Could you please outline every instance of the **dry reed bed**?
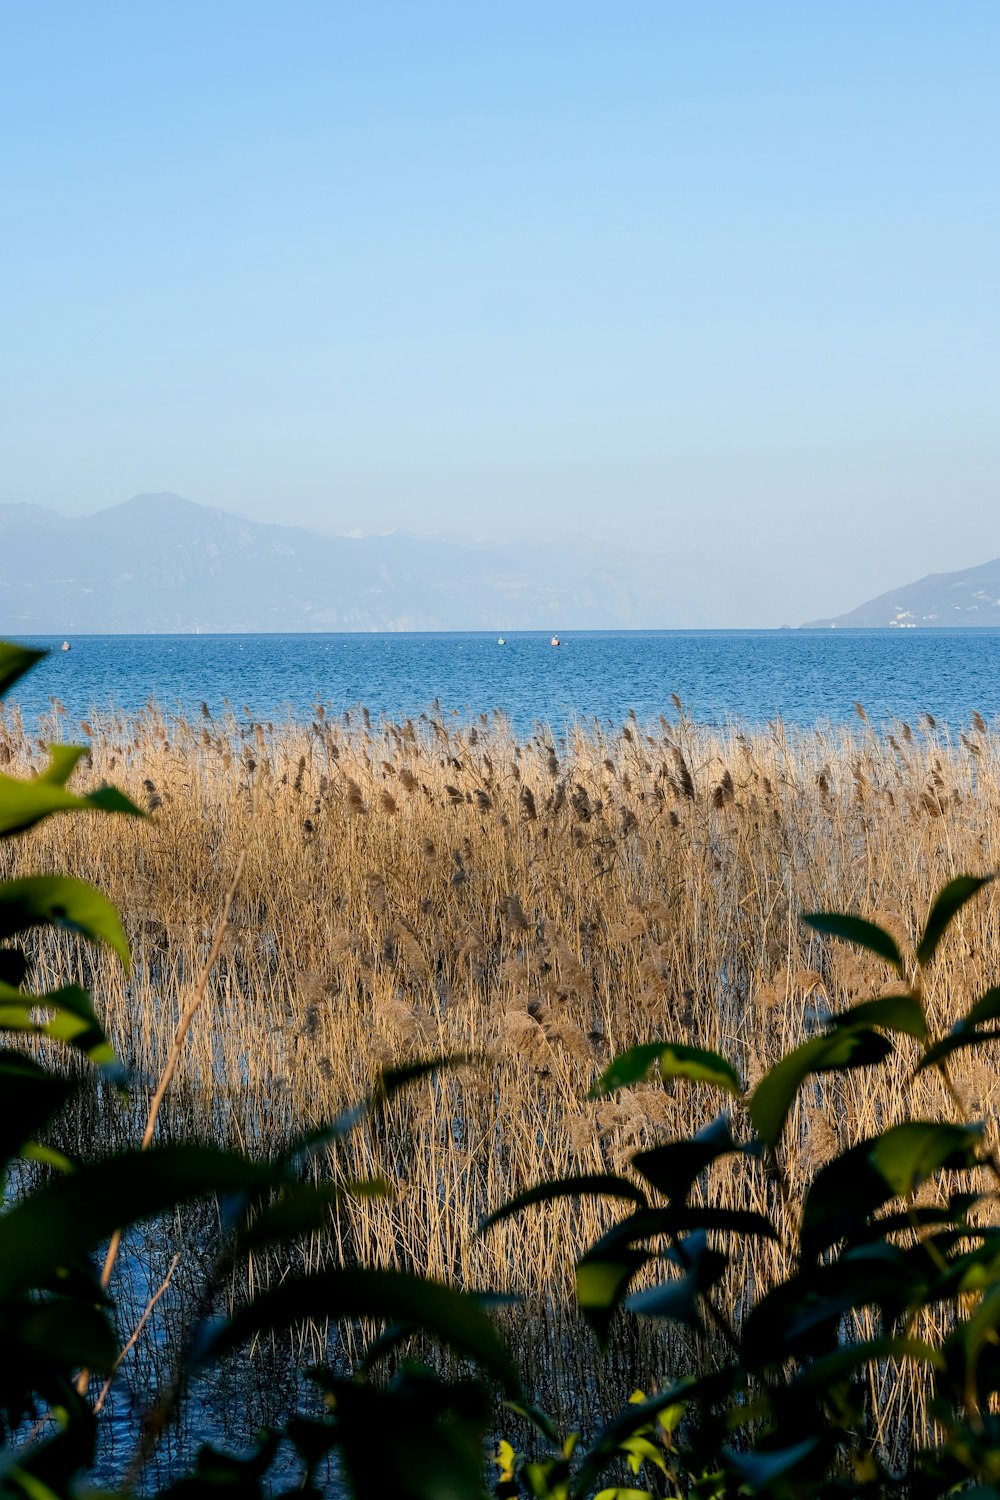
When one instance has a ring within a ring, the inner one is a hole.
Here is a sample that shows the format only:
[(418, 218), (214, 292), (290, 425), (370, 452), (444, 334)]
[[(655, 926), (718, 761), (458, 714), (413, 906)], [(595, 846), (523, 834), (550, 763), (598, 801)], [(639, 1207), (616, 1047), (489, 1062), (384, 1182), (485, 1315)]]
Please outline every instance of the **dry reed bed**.
[[(46, 738), (85, 740), (91, 748), (78, 783), (116, 782), (152, 811), (145, 823), (101, 817), (54, 820), (4, 854), (10, 868), (58, 868), (96, 881), (122, 910), (135, 955), (132, 977), (66, 941), (42, 956), (55, 979), (84, 970), (120, 1053), (135, 1068), (141, 1091), (160, 1069), (181, 1003), (202, 963), (238, 856), (246, 863), (209, 1004), (197, 1020), (167, 1129), (201, 1124), (248, 1147), (265, 1149), (363, 1095), (380, 1063), (435, 1053), (481, 1053), (483, 1062), (415, 1089), (394, 1111), (394, 1131), (351, 1138), (340, 1171), (385, 1173), (397, 1186), (391, 1199), (358, 1204), (345, 1250), (455, 1280), (560, 1301), (570, 1283), (574, 1254), (609, 1221), (603, 1205), (560, 1203), (476, 1237), (480, 1216), (537, 1179), (578, 1170), (622, 1169), (634, 1148), (702, 1126), (721, 1102), (703, 1087), (647, 1085), (592, 1104), (585, 1097), (597, 1070), (627, 1045), (662, 1036), (717, 1048), (737, 1064), (748, 1084), (805, 1034), (823, 1007), (837, 1008), (886, 984), (885, 970), (846, 948), (818, 940), (798, 920), (809, 909), (853, 910), (880, 921), (909, 948), (938, 887), (956, 872), (989, 872), (1000, 843), (1000, 742), (979, 717), (956, 738), (930, 720), (880, 736), (861, 717), (853, 732), (710, 732), (685, 721), (580, 727), (558, 740), (546, 729), (519, 743), (500, 715), (468, 727), (432, 714), (415, 723), (376, 723), (366, 712), (282, 725), (252, 723), (246, 714), (193, 722), (149, 709), (134, 720), (111, 717), (68, 727), (57, 703), (40, 737), (29, 740), (14, 708), (0, 724), (0, 760), (21, 771), (41, 764)], [(895, 1072), (819, 1082), (804, 1093), (791, 1119), (785, 1158), (794, 1196), (835, 1148), (911, 1112), (945, 1107), (933, 1075), (908, 1087), (906, 1040)], [(992, 887), (962, 916), (940, 952), (928, 990), (929, 1011), (942, 1028), (997, 978), (998, 895)], [(954, 1069), (972, 1113), (993, 1119), (998, 1078), (984, 1060), (964, 1059)], [(728, 1294), (739, 1302), (772, 1278), (784, 1251), (755, 1245), (741, 1260)], [(706, 1191), (782, 1215), (785, 1211), (764, 1177), (739, 1187), (725, 1168)], [(920, 1394), (886, 1381), (887, 1419), (899, 1422)]]

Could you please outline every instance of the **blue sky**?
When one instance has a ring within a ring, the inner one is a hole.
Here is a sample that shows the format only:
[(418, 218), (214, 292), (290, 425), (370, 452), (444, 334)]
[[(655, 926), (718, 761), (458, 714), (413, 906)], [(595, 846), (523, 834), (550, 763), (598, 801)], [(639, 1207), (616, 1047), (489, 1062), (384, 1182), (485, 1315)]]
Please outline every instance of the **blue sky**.
[(993, 0), (663, 3), (312, 3), (24, 3), (0, 0), (0, 337), (0, 501), (30, 501), (79, 514), (158, 488), (253, 515), (338, 531), (404, 529), (501, 537), (574, 532), (690, 557), (718, 595), (718, 623), (774, 625), (841, 610), (918, 574), (982, 562), (1000, 553), (1000, 177), (1000, 8)]

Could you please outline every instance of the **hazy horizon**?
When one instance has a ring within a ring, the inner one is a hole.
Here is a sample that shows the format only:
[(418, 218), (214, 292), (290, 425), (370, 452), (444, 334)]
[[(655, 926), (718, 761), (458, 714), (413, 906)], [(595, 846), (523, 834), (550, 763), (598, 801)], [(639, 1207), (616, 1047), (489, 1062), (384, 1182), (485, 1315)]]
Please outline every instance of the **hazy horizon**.
[(98, 3), (57, 13), (1, 3), (6, 225), (0, 252), (5, 343), (0, 498), (81, 516), (157, 490), (264, 520), (335, 534), (394, 532), (499, 540), (579, 534), (670, 557), (704, 555), (739, 624), (772, 627), (841, 612), (904, 581), (982, 563), (1000, 554), (1000, 428), (994, 410), (1000, 362), (1000, 206), (992, 158), (999, 122), (1000, 11), (992, 4), (847, 3), (827, 10), (774, 0), (697, 9), (676, 4), (412, 7), (391, 3), (376, 12), (307, 0), (290, 12), (255, 3), (129, 7)]

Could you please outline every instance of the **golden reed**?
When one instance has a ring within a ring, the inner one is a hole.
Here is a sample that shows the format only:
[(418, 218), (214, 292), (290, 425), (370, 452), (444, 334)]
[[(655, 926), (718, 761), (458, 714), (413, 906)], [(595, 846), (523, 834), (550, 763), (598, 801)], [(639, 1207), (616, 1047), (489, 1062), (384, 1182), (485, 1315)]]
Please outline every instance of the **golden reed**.
[[(57, 702), (39, 736), (29, 738), (14, 708), (0, 722), (0, 760), (21, 773), (42, 764), (46, 739), (84, 740), (90, 748), (78, 784), (114, 781), (151, 810), (148, 821), (57, 819), (3, 850), (7, 868), (57, 869), (95, 880), (122, 911), (135, 956), (132, 977), (66, 939), (38, 955), (56, 981), (84, 970), (118, 1051), (151, 1093), (240, 860), (244, 861), (225, 938), (182, 1063), (183, 1085), (161, 1108), (163, 1128), (195, 1128), (261, 1151), (364, 1094), (378, 1066), (415, 1055), (476, 1053), (483, 1061), (419, 1086), (395, 1107), (389, 1136), (356, 1135), (336, 1166), (347, 1175), (381, 1172), (396, 1186), (392, 1197), (359, 1202), (341, 1250), (453, 1280), (522, 1294), (541, 1313), (570, 1304), (574, 1255), (608, 1223), (614, 1207), (561, 1201), (477, 1235), (479, 1218), (523, 1187), (553, 1174), (623, 1168), (635, 1148), (702, 1126), (721, 1106), (707, 1087), (656, 1082), (588, 1103), (589, 1084), (612, 1055), (638, 1041), (670, 1037), (716, 1048), (738, 1065), (748, 1085), (802, 1037), (817, 1015), (886, 986), (878, 962), (816, 937), (798, 921), (803, 910), (849, 910), (877, 919), (910, 946), (938, 887), (956, 872), (988, 873), (1000, 849), (1000, 742), (979, 716), (956, 737), (929, 718), (880, 735), (860, 712), (854, 729), (804, 733), (702, 730), (680, 715), (652, 726), (582, 724), (560, 739), (546, 728), (518, 741), (501, 715), (469, 725), (435, 714), (401, 724), (377, 721), (363, 708), (335, 718), (319, 706), (308, 723), (253, 723), (246, 712), (191, 721), (149, 708), (134, 719), (108, 715), (70, 726)], [(813, 1082), (791, 1117), (786, 1153), (795, 1194), (838, 1146), (939, 1101), (932, 1070), (911, 1086), (905, 1040), (895, 1071)], [(935, 963), (927, 1005), (942, 1028), (999, 975), (998, 888), (992, 887), (960, 917)], [(729, 1202), (785, 1213), (763, 1171), (748, 1184), (724, 1164), (704, 1189)], [(955, 1064), (956, 1081), (975, 1112), (993, 1121), (999, 1075), (980, 1058)], [(879, 1397), (887, 1430), (922, 1425), (922, 1392), (894, 1376)], [(754, 1242), (728, 1292), (740, 1302), (768, 1282), (784, 1251)], [(684, 1363), (687, 1346), (660, 1347), (654, 1334), (646, 1357)]]

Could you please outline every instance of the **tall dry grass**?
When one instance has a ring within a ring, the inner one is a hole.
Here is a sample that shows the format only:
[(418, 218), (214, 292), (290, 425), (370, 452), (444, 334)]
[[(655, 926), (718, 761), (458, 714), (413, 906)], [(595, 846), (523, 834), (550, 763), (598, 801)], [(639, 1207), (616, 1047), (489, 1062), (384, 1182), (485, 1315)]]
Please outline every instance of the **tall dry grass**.
[[(818, 1014), (885, 986), (886, 972), (855, 952), (820, 940), (798, 921), (803, 910), (852, 910), (878, 920), (910, 947), (938, 887), (954, 873), (990, 871), (1000, 842), (1000, 742), (979, 717), (956, 737), (929, 719), (880, 735), (860, 716), (856, 729), (812, 733), (708, 731), (686, 722), (582, 726), (558, 740), (547, 729), (519, 742), (500, 715), (467, 727), (434, 715), (401, 724), (377, 722), (366, 712), (282, 725), (255, 723), (245, 714), (192, 722), (149, 709), (134, 720), (112, 717), (67, 726), (57, 703), (40, 737), (29, 739), (13, 709), (1, 723), (0, 758), (22, 772), (42, 762), (46, 738), (86, 739), (91, 751), (79, 782), (114, 781), (151, 810), (149, 821), (54, 819), (3, 857), (95, 880), (123, 912), (135, 956), (132, 977), (68, 941), (40, 955), (55, 981), (81, 972), (92, 985), (116, 1046), (138, 1077), (135, 1119), (142, 1119), (239, 861), (245, 860), (225, 940), (161, 1128), (201, 1127), (252, 1150), (266, 1149), (365, 1093), (379, 1065), (430, 1053), (476, 1053), (483, 1061), (419, 1086), (395, 1106), (390, 1132), (352, 1136), (336, 1170), (387, 1175), (395, 1195), (358, 1203), (338, 1250), (524, 1296), (535, 1317), (510, 1323), (539, 1389), (592, 1386), (591, 1369), (568, 1352), (573, 1259), (615, 1211), (591, 1202), (553, 1204), (477, 1236), (480, 1217), (537, 1179), (577, 1171), (622, 1170), (637, 1147), (700, 1127), (719, 1109), (719, 1098), (702, 1086), (649, 1084), (591, 1104), (587, 1088), (611, 1055), (643, 1039), (676, 1038), (718, 1049), (736, 1063), (749, 1086), (804, 1035)], [(911, 1113), (947, 1108), (933, 1073), (909, 1085), (905, 1039), (896, 1069), (814, 1082), (793, 1110), (786, 1152), (793, 1201), (835, 1148)], [(943, 1029), (997, 974), (998, 893), (993, 887), (957, 921), (935, 964), (926, 1001)], [(781, 1270), (783, 1248), (753, 1245), (742, 1258), (727, 1290), (739, 1306)], [(627, 1355), (647, 1383), (698, 1352), (649, 1329)], [(763, 1172), (748, 1182), (720, 1167), (705, 1191), (783, 1216), (787, 1211)], [(954, 1074), (973, 1112), (994, 1118), (998, 1084), (994, 1067), (966, 1057)], [(922, 1423), (922, 1392), (888, 1380), (882, 1395), (886, 1424)]]

